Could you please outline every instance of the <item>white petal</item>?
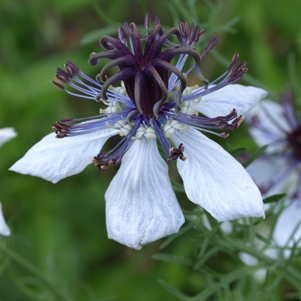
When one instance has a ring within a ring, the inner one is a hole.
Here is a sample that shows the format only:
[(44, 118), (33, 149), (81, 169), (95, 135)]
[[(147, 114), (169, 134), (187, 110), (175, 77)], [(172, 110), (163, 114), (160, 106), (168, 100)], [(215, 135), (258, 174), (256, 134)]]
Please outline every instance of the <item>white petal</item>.
[(188, 128), (187, 130), (175, 132), (172, 138), (176, 145), (183, 143), (185, 147), (184, 155), (188, 157), (186, 161), (177, 160), (177, 164), (179, 172), (183, 180), (186, 193), (190, 201), (200, 205), (206, 210), (215, 218), (220, 221), (232, 220), (244, 217), (264, 217), (263, 204), (261, 194), (249, 175), (239, 162), (236, 160), (219, 145), (208, 138), (201, 133), (194, 129)]
[(4, 236), (9, 236), (10, 234), (10, 230), (5, 221), (2, 210), (2, 205), (0, 202), (0, 234)]
[(273, 235), (274, 239), (279, 246), (292, 246), (294, 242), (299, 241), (298, 245), (301, 246), (301, 241), (300, 243), (301, 235), (301, 202), (287, 202), (286, 205), (287, 207), (283, 209), (283, 210), (279, 216), (274, 229)]
[[(289, 132), (293, 130), (284, 116), (284, 111), (283, 107), (276, 103), (271, 101), (262, 101), (250, 111), (246, 118), (246, 122), (250, 125), (250, 133), (255, 141), (260, 146), (269, 145), (268, 150), (270, 152), (275, 152), (282, 151), (286, 147), (286, 143), (276, 143), (280, 139), (285, 139), (286, 137), (285, 132)], [(255, 117), (258, 128), (253, 126), (252, 125), (252, 119), (254, 123)]]
[(106, 203), (106, 220), (108, 237), (131, 248), (140, 249), (142, 244), (154, 241), (173, 233), (176, 233), (184, 222), (184, 218), (169, 180), (167, 165), (158, 152), (156, 141), (144, 139), (135, 141), (123, 158), (121, 166), (111, 183), (105, 195)]
[(250, 109), (258, 103), (260, 99), (264, 98), (268, 94), (264, 89), (257, 88), (250, 86), (245, 86), (237, 84), (232, 84), (234, 85), (229, 85), (217, 91), (210, 94), (204, 96), (198, 104), (193, 107), (206, 116), (209, 117), (223, 116), (228, 114), (235, 108), (239, 115), (245, 116)]
[(55, 133), (52, 133), (46, 136), (36, 144), (18, 161), (12, 166), (9, 170), (23, 174), (27, 174), (40, 177), (51, 182), (55, 183), (66, 177), (80, 173), (88, 164), (92, 163), (92, 159), (97, 155), (103, 146), (107, 139), (119, 132), (113, 129), (109, 129), (89, 134), (74, 136), (75, 137), (55, 138)]
[(17, 136), (17, 135), (13, 128), (2, 128), (4, 129), (0, 129), (0, 146), (2, 145), (9, 140)]

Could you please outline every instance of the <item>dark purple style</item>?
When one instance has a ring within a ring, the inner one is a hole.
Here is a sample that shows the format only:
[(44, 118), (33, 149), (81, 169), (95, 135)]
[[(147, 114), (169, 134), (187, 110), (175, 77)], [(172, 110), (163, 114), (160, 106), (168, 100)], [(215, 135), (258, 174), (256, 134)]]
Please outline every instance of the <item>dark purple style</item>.
[[(149, 139), (158, 139), (163, 148), (167, 161), (178, 159), (185, 160), (184, 145), (173, 145), (169, 138), (175, 129), (182, 129), (189, 125), (197, 129), (212, 133), (212, 130), (222, 130), (219, 136), (224, 138), (229, 135), (224, 130), (234, 130), (239, 126), (243, 119), (234, 109), (224, 116), (219, 116), (212, 118), (200, 116), (197, 111), (191, 109), (190, 102), (198, 103), (203, 97), (241, 79), (246, 70), (246, 62), (239, 63), (239, 55), (235, 54), (231, 63), (225, 73), (210, 84), (201, 71), (201, 61), (205, 54), (213, 48), (217, 42), (217, 36), (211, 39), (201, 55), (193, 48), (205, 31), (192, 24), (189, 28), (187, 22), (179, 22), (179, 28), (172, 28), (164, 32), (157, 16), (154, 22), (154, 29), (149, 33), (150, 18), (148, 13), (145, 18), (145, 34), (140, 34), (135, 23), (124, 23), (124, 27), (120, 26), (118, 30), (119, 39), (108, 36), (103, 36), (98, 43), (105, 51), (91, 54), (89, 61), (90, 65), (95, 66), (102, 59), (111, 59), (102, 68), (95, 81), (83, 73), (69, 60), (65, 66), (66, 71), (58, 69), (54, 83), (57, 88), (64, 90), (68, 93), (80, 97), (103, 102), (108, 107), (98, 115), (86, 118), (61, 120), (52, 125), (58, 138), (84, 134), (106, 129), (110, 127), (116, 129), (123, 138), (112, 150), (106, 153), (102, 152), (95, 156), (93, 161), (100, 171), (106, 170), (110, 166), (119, 163), (123, 155), (135, 141), (143, 136)], [(196, 76), (204, 83), (202, 87), (187, 88), (187, 76), (194, 68)], [(193, 64), (184, 73), (183, 68), (188, 57), (193, 58)], [(119, 71), (110, 76), (109, 73), (113, 67), (118, 67)], [(65, 89), (65, 85), (79, 92), (79, 94)], [(178, 43), (171, 42), (172, 35), (176, 38)], [(173, 64), (174, 57), (178, 60)]]

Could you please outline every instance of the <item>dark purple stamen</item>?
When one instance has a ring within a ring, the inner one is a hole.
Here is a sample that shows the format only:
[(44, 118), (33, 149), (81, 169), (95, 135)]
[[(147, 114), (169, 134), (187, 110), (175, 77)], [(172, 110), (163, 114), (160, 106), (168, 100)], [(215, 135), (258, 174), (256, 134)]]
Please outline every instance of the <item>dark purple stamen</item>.
[[(105, 36), (100, 39), (99, 44), (108, 52), (92, 53), (89, 60), (90, 65), (96, 65), (100, 59), (105, 58), (112, 59), (102, 69), (97, 78), (100, 81), (104, 83), (99, 98), (106, 100), (108, 87), (118, 81), (123, 81), (128, 95), (139, 112), (141, 114), (145, 116), (147, 120), (157, 119), (161, 107), (168, 98), (168, 84), (169, 72), (175, 74), (179, 79), (181, 84), (177, 96), (177, 104), (179, 104), (181, 94), (187, 86), (187, 82), (185, 76), (175, 67), (170, 62), (174, 57), (182, 55), (189, 55), (194, 59), (195, 63), (196, 75), (208, 86), (208, 81), (203, 77), (200, 67), (200, 55), (192, 46), (197, 42), (204, 32), (200, 27), (192, 24), (189, 29), (187, 22), (180, 22), (180, 29), (172, 28), (164, 33), (158, 18), (156, 18), (154, 28), (152, 32), (148, 35), (149, 25), (149, 14), (147, 14), (145, 20), (146, 35), (139, 34), (137, 27), (134, 23), (125, 23), (125, 28), (119, 27), (118, 33), (119, 40), (111, 37)], [(108, 71), (114, 66), (118, 66), (120, 71), (109, 78)], [(173, 34), (177, 37), (179, 44), (175, 44), (168, 40)], [(129, 40), (133, 46), (132, 52), (128, 49), (127, 44)], [(141, 41), (146, 40), (145, 44), (143, 49)], [(61, 84), (57, 81), (56, 85), (60, 88)], [(164, 45), (169, 48), (163, 49)], [(214, 47), (210, 44), (210, 48)]]
[[(101, 108), (99, 115), (84, 118), (68, 119), (58, 121), (52, 126), (57, 138), (70, 137), (104, 131), (113, 135), (119, 134), (122, 138), (116, 146), (108, 152), (101, 152), (92, 159), (99, 171), (104, 171), (110, 166), (120, 163), (123, 155), (137, 139), (158, 139), (163, 148), (167, 161), (179, 159), (184, 161), (186, 157), (184, 153), (184, 145), (174, 146), (171, 137), (175, 130), (184, 130), (188, 126), (226, 138), (229, 134), (224, 130), (234, 130), (239, 126), (243, 119), (234, 109), (226, 115), (209, 118), (200, 116), (185, 108), (188, 102), (190, 109), (202, 97), (240, 79), (247, 70), (245, 61), (239, 64), (239, 55), (235, 54), (227, 71), (210, 85), (208, 81), (201, 72), (201, 60), (216, 44), (219, 38), (213, 37), (200, 55), (193, 47), (205, 32), (193, 24), (189, 27), (186, 21), (179, 23), (179, 28), (171, 28), (164, 33), (158, 17), (155, 18), (153, 31), (149, 31), (150, 18), (148, 13), (144, 20), (145, 34), (140, 33), (135, 23), (126, 23), (118, 28), (118, 39), (108, 36), (103, 36), (98, 43), (106, 51), (91, 54), (89, 60), (90, 65), (95, 66), (102, 59), (109, 59), (94, 80), (82, 72), (79, 68), (69, 61), (65, 64), (65, 70), (58, 69), (53, 83), (58, 89), (63, 90), (71, 95), (99, 102), (106, 108)], [(198, 79), (203, 81), (204, 85), (195, 89), (191, 92), (183, 93), (187, 86), (187, 75), (194, 69)], [(194, 62), (190, 68), (184, 72), (182, 70), (188, 57), (192, 58)], [(112, 75), (109, 74), (112, 68), (120, 69)], [(171, 42), (170, 37), (175, 37), (178, 43)], [(175, 57), (179, 57), (176, 64), (171, 63)], [(214, 130), (224, 131), (217, 135)]]
[(293, 152), (293, 154), (296, 158), (297, 159), (301, 162), (301, 126), (300, 126), (292, 132), (287, 135), (287, 139), (289, 143), (292, 148)]

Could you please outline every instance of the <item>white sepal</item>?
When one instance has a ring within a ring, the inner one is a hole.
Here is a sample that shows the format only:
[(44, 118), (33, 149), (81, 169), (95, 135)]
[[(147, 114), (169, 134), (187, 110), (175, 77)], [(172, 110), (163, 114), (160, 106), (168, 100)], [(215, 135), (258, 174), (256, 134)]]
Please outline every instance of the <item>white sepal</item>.
[(17, 135), (13, 128), (4, 128), (0, 129), (0, 145), (1, 147), (4, 143), (17, 136)]
[(108, 129), (88, 134), (62, 138), (56, 138), (54, 133), (49, 134), (36, 144), (19, 160), (12, 166), (9, 170), (23, 174), (27, 174), (40, 177), (51, 182), (55, 183), (69, 176), (80, 173), (88, 164), (92, 163), (93, 158), (98, 154), (106, 141), (112, 136), (116, 135), (119, 131), (112, 129)]
[(176, 233), (184, 222), (184, 218), (170, 183), (167, 165), (158, 152), (156, 140), (143, 139), (135, 141), (131, 147), (123, 157), (121, 166), (116, 175), (111, 182), (105, 194), (106, 204), (106, 220), (108, 237), (120, 243), (132, 248), (141, 249), (141, 245), (147, 243), (157, 240), (170, 234)]
[(176, 145), (183, 143), (185, 147), (184, 155), (187, 157), (186, 161), (177, 160), (177, 164), (179, 172), (183, 180), (186, 193), (189, 199), (193, 202), (201, 206), (219, 221), (224, 221), (236, 219), (244, 217), (264, 217), (263, 203), (261, 195), (257, 187), (247, 172), (240, 163), (236, 160), (219, 145), (191, 127), (184, 131), (178, 131), (171, 137)]
[(207, 95), (204, 95), (199, 103), (194, 106), (194, 109), (197, 110), (206, 116), (212, 118), (219, 116), (223, 116), (227, 115), (234, 109), (236, 109), (239, 116), (240, 115), (245, 116), (249, 110), (253, 107), (258, 103), (260, 99), (264, 98), (268, 94), (265, 90), (258, 88), (250, 86), (245, 86), (237, 84), (233, 84), (225, 87)]
[(4, 236), (9, 236), (11, 234), (10, 230), (5, 221), (2, 210), (2, 205), (0, 202), (0, 234)]

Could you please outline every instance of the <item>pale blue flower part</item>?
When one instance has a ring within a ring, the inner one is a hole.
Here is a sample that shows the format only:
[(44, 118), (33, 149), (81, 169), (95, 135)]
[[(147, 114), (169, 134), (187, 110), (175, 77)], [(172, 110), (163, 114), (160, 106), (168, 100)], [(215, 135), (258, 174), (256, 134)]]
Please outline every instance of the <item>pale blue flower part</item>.
[[(247, 122), (250, 126), (250, 133), (259, 146), (269, 145), (265, 154), (253, 162), (247, 169), (265, 197), (281, 193), (287, 193), (287, 198), (283, 210), (280, 214), (274, 229), (273, 236), (277, 245), (290, 247), (297, 242), (301, 246), (301, 166), (301, 123), (298, 121), (294, 112), (293, 102), (291, 94), (287, 91), (284, 95), (282, 101), (282, 105), (268, 100), (262, 102), (251, 110), (246, 119)], [(277, 207), (277, 210), (281, 209)]]
[[(188, 198), (196, 204), (201, 206), (220, 222), (245, 217), (264, 217), (262, 198), (258, 189), (242, 165), (231, 156), (219, 145), (205, 136), (202, 132), (214, 134), (225, 139), (229, 135), (226, 131), (235, 130), (241, 123), (245, 114), (268, 93), (262, 89), (234, 84), (246, 71), (245, 62), (238, 64), (239, 57), (236, 53), (226, 72), (211, 84), (205, 79), (200, 70), (200, 61), (204, 54), (212, 49), (217, 42), (217, 38), (212, 39), (201, 55), (197, 53), (193, 46), (203, 33), (198, 26), (193, 25), (189, 28), (186, 22), (180, 22), (179, 29), (173, 28), (163, 33), (158, 17), (155, 19), (154, 30), (149, 33), (149, 18), (147, 14), (145, 23), (146, 33), (140, 34), (135, 23), (125, 23), (125, 29), (119, 28), (119, 40), (106, 36), (102, 37), (99, 43), (107, 52), (92, 53), (89, 61), (93, 66), (103, 57), (111, 60), (102, 69), (96, 80), (90, 78), (71, 62), (65, 64), (66, 71), (58, 69), (54, 83), (56, 87), (70, 94), (103, 103), (99, 115), (84, 118), (60, 120), (53, 125), (54, 133), (48, 135), (35, 145), (18, 161), (9, 169), (21, 173), (40, 177), (55, 183), (66, 177), (79, 173), (89, 164), (94, 163), (100, 172), (121, 162), (121, 166), (105, 194), (106, 206), (106, 223), (109, 237), (123, 244), (139, 250), (142, 244), (148, 243), (178, 231), (184, 222), (184, 217), (170, 183), (167, 163), (172, 160), (176, 160), (178, 169), (183, 181)], [(108, 153), (101, 150), (109, 137), (120, 135), (120, 142)], [(201, 82), (202, 86), (188, 87), (187, 76), (193, 69)], [(195, 62), (184, 72), (186, 59), (190, 55)], [(114, 66), (118, 66), (120, 70), (110, 77), (107, 71)], [(167, 39), (174, 34), (179, 40), (178, 44), (172, 43)], [(158, 143), (163, 148), (164, 160), (158, 150)], [(178, 60), (174, 65), (170, 62), (178, 55)]]
[(237, 255), (239, 255), (239, 259), (247, 266), (251, 267), (255, 267), (253, 272), (253, 276), (256, 282), (263, 284), (266, 279), (267, 274), (267, 270), (268, 269), (264, 268), (257, 267), (259, 262), (258, 258), (257, 258), (254, 256), (244, 252), (241, 252)]
[(0, 145), (1, 147), (4, 143), (17, 136), (17, 135), (14, 129), (12, 128), (3, 128), (1, 129), (0, 130)]
[[(17, 135), (13, 128), (4, 128), (0, 129), (0, 146), (1, 146), (6, 142), (13, 138)], [(4, 236), (9, 236), (10, 234), (10, 230), (5, 221), (2, 210), (2, 205), (0, 202), (0, 234)]]
[(0, 235), (7, 236), (9, 236), (11, 234), (10, 230), (5, 221), (2, 210), (2, 205), (0, 201)]

